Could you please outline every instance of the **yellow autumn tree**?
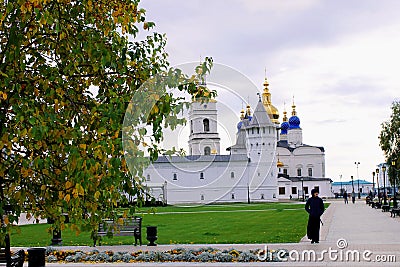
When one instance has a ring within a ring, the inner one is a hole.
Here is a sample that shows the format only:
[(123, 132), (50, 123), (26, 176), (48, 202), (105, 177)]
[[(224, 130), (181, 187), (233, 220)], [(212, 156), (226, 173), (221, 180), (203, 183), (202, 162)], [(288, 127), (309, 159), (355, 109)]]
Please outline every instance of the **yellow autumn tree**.
[[(201, 94), (193, 77), (187, 77), (178, 70), (169, 67), (164, 47), (166, 43), (165, 36), (152, 32), (143, 40), (136, 40), (139, 31), (154, 28), (154, 23), (145, 20), (145, 10), (141, 9), (137, 0), (86, 0), (80, 1), (58, 0), (0, 0), (0, 148), (0, 212), (3, 217), (1, 240), (23, 211), (29, 216), (55, 219), (54, 228), (64, 229), (64, 218), (60, 213), (68, 213), (72, 227), (79, 231), (80, 227), (87, 227), (94, 231), (102, 218), (112, 218), (114, 209), (118, 203), (126, 203), (125, 193), (140, 198), (142, 180), (131, 177), (139, 177), (146, 161), (136, 160), (130, 174), (124, 156), (121, 129), (124, 115), (132, 96), (147, 79), (161, 73), (167, 73), (171, 78), (168, 82), (169, 87), (175, 86), (192, 95)], [(166, 118), (174, 117), (183, 108), (181, 100), (168, 94), (159, 94), (156, 104), (157, 109), (144, 120), (153, 127), (152, 138), (156, 142), (162, 139), (162, 125)], [(153, 160), (159, 152), (155, 144), (149, 151)], [(205, 74), (211, 65), (211, 60), (207, 60), (201, 67)], [(184, 122), (180, 120), (170, 120), (169, 126)], [(142, 131), (137, 131), (136, 139), (141, 140)], [(137, 158), (145, 158), (144, 153), (136, 153)], [(139, 151), (139, 143), (132, 142), (133, 146)]]

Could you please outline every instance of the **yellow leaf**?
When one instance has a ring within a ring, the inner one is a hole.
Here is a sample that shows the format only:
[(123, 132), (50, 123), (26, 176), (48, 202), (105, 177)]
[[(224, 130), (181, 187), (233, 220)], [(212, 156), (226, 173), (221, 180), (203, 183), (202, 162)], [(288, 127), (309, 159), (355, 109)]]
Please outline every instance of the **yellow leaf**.
[(61, 191), (59, 191), (59, 199), (63, 199), (64, 197), (64, 193)]
[(72, 192), (73, 196), (75, 199), (78, 198), (79, 194), (78, 196), (78, 191), (75, 187)]
[(64, 198), (64, 200), (68, 203), (70, 200), (70, 194), (67, 194)]
[(5, 100), (7, 99), (7, 94), (4, 92), (0, 92), (1, 97)]
[(94, 195), (95, 200), (98, 200), (100, 196), (100, 192), (98, 191), (96, 191)]
[(45, 191), (46, 189), (46, 185), (42, 185), (41, 188), (42, 191)]
[(9, 223), (9, 221), (8, 216), (4, 216), (4, 222), (7, 226)]
[(159, 112), (159, 108), (155, 105), (154, 105), (150, 112), (150, 114), (155, 114)]
[(84, 194), (84, 188), (79, 184), (77, 187), (78, 194), (83, 196)]
[(67, 181), (65, 185), (65, 188), (68, 189), (72, 187), (72, 183), (69, 181)]
[(79, 147), (84, 150), (86, 150), (86, 144), (80, 144)]

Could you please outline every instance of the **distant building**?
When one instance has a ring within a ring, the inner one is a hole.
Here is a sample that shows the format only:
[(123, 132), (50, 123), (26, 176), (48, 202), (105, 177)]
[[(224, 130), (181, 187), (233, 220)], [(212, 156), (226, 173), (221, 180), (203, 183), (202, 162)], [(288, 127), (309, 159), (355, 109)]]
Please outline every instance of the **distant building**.
[(358, 194), (358, 190), (360, 191), (361, 195), (368, 195), (371, 190), (372, 193), (374, 186), (373, 188), (373, 183), (365, 180), (354, 180), (352, 184), (352, 181), (334, 182), (332, 184), (332, 190), (334, 194), (343, 195), (344, 192), (351, 193), (352, 193), (353, 189), (353, 185), (354, 187), (354, 191), (357, 195)]

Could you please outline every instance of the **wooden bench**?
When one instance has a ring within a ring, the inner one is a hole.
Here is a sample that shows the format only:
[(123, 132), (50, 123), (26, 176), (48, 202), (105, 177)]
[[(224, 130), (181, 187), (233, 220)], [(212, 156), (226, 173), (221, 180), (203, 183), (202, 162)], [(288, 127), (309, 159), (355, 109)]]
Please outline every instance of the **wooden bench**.
[(25, 254), (24, 250), (19, 250), (15, 253), (12, 255), (10, 248), (10, 241), (8, 233), (5, 237), (5, 246), (4, 248), (0, 248), (0, 265), (10, 267), (22, 267), (24, 263), (25, 258)]
[(390, 206), (388, 205), (382, 205), (382, 212), (389, 212), (390, 208)]
[(372, 204), (372, 208), (378, 208), (378, 209), (382, 207), (382, 203), (378, 202), (373, 202)]
[(391, 213), (391, 217), (394, 217), (394, 219), (397, 213), (397, 216), (400, 216), (400, 208), (392, 208), (390, 212)]
[(142, 245), (141, 231), (142, 219), (141, 217), (136, 217), (122, 219), (123, 223), (121, 224), (116, 221), (112, 220), (103, 220), (103, 222), (99, 224), (98, 230), (94, 239), (94, 246), (96, 246), (96, 241), (99, 240), (99, 245), (101, 245), (101, 236), (134, 236), (135, 240), (135, 246), (137, 245), (137, 241), (139, 241), (139, 244)]

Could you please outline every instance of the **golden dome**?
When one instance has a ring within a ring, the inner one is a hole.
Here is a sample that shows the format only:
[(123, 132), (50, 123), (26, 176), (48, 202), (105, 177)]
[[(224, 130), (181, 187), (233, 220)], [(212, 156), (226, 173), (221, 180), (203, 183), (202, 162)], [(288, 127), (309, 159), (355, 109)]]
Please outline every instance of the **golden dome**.
[(277, 162), (277, 167), (280, 168), (284, 167), (284, 165), (280, 160), (279, 162), (279, 158)]
[(214, 154), (212, 155), (217, 154), (217, 151), (214, 147), (211, 151), (211, 154)]
[(294, 97), (293, 95), (292, 109), (292, 116), (296, 116), (297, 114), (296, 110), (296, 106), (294, 102)]
[(286, 107), (285, 106), (285, 102), (284, 105), (283, 118), (282, 117), (283, 122), (287, 122), (288, 121)]
[(279, 124), (279, 113), (278, 109), (274, 106), (272, 105), (271, 98), (271, 93), (270, 93), (268, 88), (269, 84), (267, 80), (267, 78), (265, 78), (265, 80), (263, 84), (264, 85), (264, 89), (262, 95), (262, 102), (265, 109), (270, 118), (273, 123)]
[(206, 81), (200, 81), (199, 83), (198, 81), (197, 87), (196, 85), (197, 90), (192, 97), (192, 102), (202, 102), (200, 103), (206, 102), (210, 102), (214, 103), (217, 102), (213, 96), (210, 96), (210, 91), (207, 87), (207, 84), (204, 82)]
[(278, 154), (277, 167), (280, 168), (284, 167), (284, 164), (280, 161), (279, 156), (279, 154)]
[(245, 116), (244, 113), (245, 112), (243, 108), (241, 111), (240, 119), (244, 119)]
[(251, 114), (251, 109), (249, 104), (245, 107), (247, 108), (247, 112), (246, 112), (249, 117)]

